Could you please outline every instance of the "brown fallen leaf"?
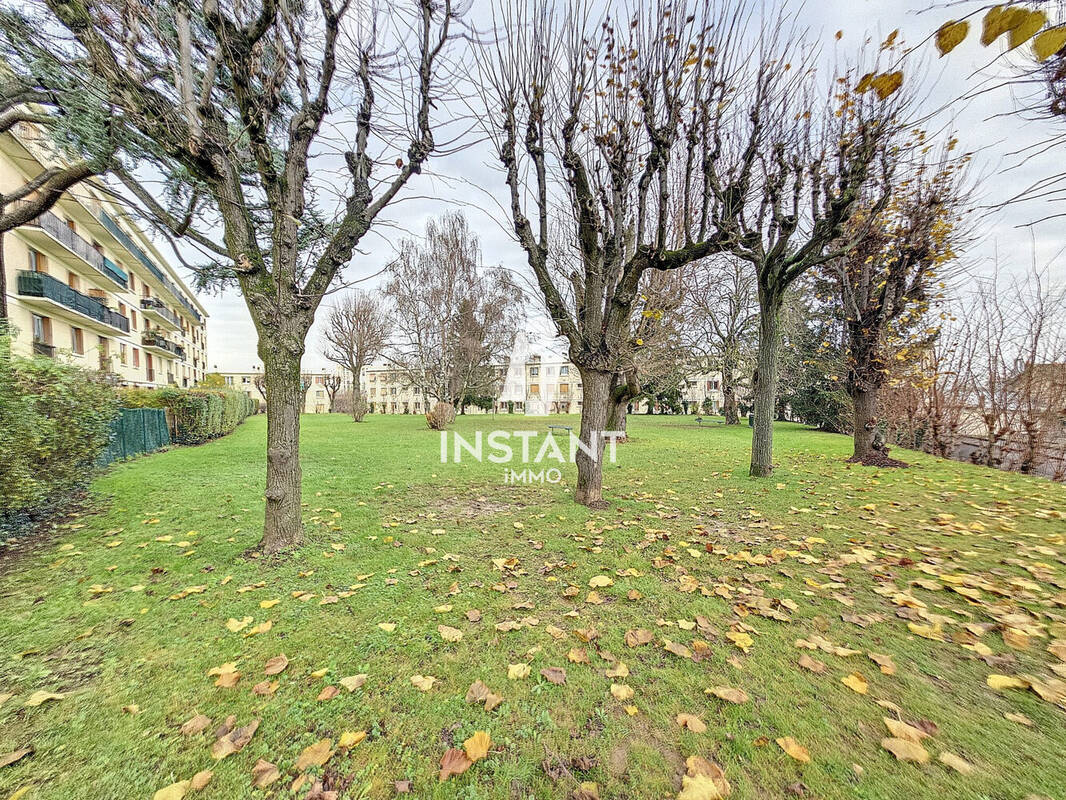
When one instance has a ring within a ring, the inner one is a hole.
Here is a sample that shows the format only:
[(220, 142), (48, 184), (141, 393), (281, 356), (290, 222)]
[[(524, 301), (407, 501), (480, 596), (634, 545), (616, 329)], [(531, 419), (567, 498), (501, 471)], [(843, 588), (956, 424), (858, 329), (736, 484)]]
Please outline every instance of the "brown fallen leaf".
[(691, 659), (692, 657), (692, 653), (690, 649), (684, 645), (667, 639), (665, 639), (663, 646), (664, 650), (682, 658)]
[(31, 747), (27, 747), (19, 750), (14, 751), (4, 754), (0, 754), (0, 768), (8, 766), (17, 762), (23, 758), (32, 754), (35, 750)]
[(628, 647), (633, 648), (649, 644), (654, 640), (654, 632), (644, 629), (633, 629), (627, 631), (624, 636), (624, 642)]
[(254, 686), (252, 690), (252, 693), (258, 696), (268, 696), (273, 694), (276, 692), (280, 685), (278, 681), (270, 681), (264, 680)]
[(265, 675), (270, 676), (277, 675), (286, 669), (289, 663), (285, 654), (281, 654), (271, 658), (266, 663), (264, 670)]
[(559, 667), (548, 667), (540, 671), (541, 675), (552, 684), (561, 685), (566, 683), (566, 669)]
[(200, 733), (206, 729), (211, 725), (212, 719), (202, 714), (197, 714), (184, 723), (180, 729), (180, 734), (188, 736)]
[(202, 770), (194, 775), (192, 779), (190, 779), (189, 789), (193, 791), (198, 791), (206, 787), (210, 782), (213, 776), (213, 771), (209, 770)]
[(337, 687), (332, 685), (328, 685), (322, 689), (316, 699), (319, 701), (326, 701), (331, 700), (337, 696), (341, 690)]
[(827, 666), (825, 663), (813, 658), (805, 653), (800, 655), (799, 662), (798, 662), (800, 666), (810, 671), (818, 674), (822, 674), (826, 672)]
[(782, 737), (775, 740), (776, 742), (786, 754), (795, 760), (804, 763), (810, 763), (810, 758), (809, 751), (792, 737)]
[(696, 734), (704, 733), (707, 729), (706, 725), (700, 718), (695, 715), (686, 713), (679, 713), (675, 718), (678, 725)]
[(897, 760), (919, 763), (927, 763), (930, 757), (927, 751), (918, 743), (895, 737), (881, 739), (881, 746), (893, 754)]
[(295, 766), (296, 771), (301, 772), (312, 766), (322, 766), (330, 759), (333, 754), (332, 745), (332, 740), (327, 738), (319, 741), (305, 748), (297, 760)]
[(401, 794), (410, 793), (412, 784), (412, 780), (406, 779), (404, 780), (400, 780), (394, 781), (394, 789), (397, 794)]
[(870, 659), (879, 666), (881, 673), (887, 675), (895, 675), (897, 669), (891, 655), (868, 652), (867, 654)]
[(211, 749), (211, 755), (216, 760), (221, 760), (243, 749), (250, 741), (260, 724), (260, 720), (254, 718), (249, 724), (231, 731), (217, 739)]
[(279, 771), (275, 765), (260, 758), (252, 768), (252, 786), (255, 788), (265, 788), (280, 779), (281, 775)]
[(440, 761), (440, 766), (439, 781), (444, 783), (450, 776), (462, 774), (474, 763), (468, 757), (464, 751), (456, 748), (451, 748), (445, 752)]
[(214, 684), (216, 687), (225, 688), (232, 688), (236, 686), (240, 679), (241, 675), (240, 671), (229, 671), (219, 675)]

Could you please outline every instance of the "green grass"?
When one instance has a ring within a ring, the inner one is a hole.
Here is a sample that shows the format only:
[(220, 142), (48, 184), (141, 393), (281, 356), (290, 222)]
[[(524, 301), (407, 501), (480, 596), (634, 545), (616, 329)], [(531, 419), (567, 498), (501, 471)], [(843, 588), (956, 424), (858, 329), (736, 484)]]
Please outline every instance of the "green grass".
[[(617, 464), (606, 467), (607, 511), (593, 512), (571, 503), (572, 467), (559, 485), (504, 485), (500, 464), (439, 463), (439, 439), (418, 417), (371, 417), (360, 426), (341, 416), (306, 416), (303, 435), (306, 542), (281, 561), (250, 558), (262, 520), (264, 418), (252, 418), (230, 437), (201, 447), (173, 450), (114, 467), (93, 485), (99, 512), (75, 520), (33, 544), (16, 544), (0, 560), (0, 696), (0, 754), (32, 745), (36, 753), (0, 770), (0, 798), (115, 798), (141, 798), (206, 768), (215, 776), (195, 798), (294, 797), (295, 762), (305, 747), (348, 731), (367, 731), (367, 740), (310, 771), (346, 798), (392, 798), (396, 780), (412, 780), (412, 796), (440, 798), (559, 798), (592, 781), (603, 799), (676, 797), (687, 756), (697, 754), (721, 764), (737, 798), (779, 798), (800, 782), (809, 798), (1009, 798), (1066, 796), (1066, 713), (1029, 690), (994, 691), (985, 684), (989, 673), (1056, 679), (1049, 642), (1066, 638), (1066, 486), (906, 453), (911, 469), (886, 471), (846, 464), (850, 440), (782, 424), (777, 433), (778, 474), (760, 482), (746, 477), (748, 428), (697, 428), (689, 419), (634, 417)], [(935, 724), (928, 765), (897, 762), (879, 743), (887, 734), (879, 701), (894, 703), (907, 723)], [(459, 777), (438, 783), (438, 761), (477, 729), (489, 731), (497, 748)], [(216, 764), (209, 753), (214, 729), (229, 715), (262, 723), (245, 749)], [(465, 434), (496, 427), (544, 430), (544, 420), (505, 416), (459, 418), (455, 429)], [(267, 659), (283, 652), (290, 660), (273, 697), (253, 695)], [(863, 652), (847, 657), (798, 649), (795, 643), (816, 634)], [(251, 769), (260, 757), (277, 765), (283, 778), (265, 791), (251, 788)], [(664, 651), (662, 640), (707, 642), (710, 655), (697, 662)], [(492, 713), (464, 701), (475, 679), (505, 698)], [(234, 660), (243, 675), (236, 688), (216, 688), (207, 670)], [(359, 672), (369, 676), (362, 688), (319, 702), (322, 688)], [(713, 685), (742, 688), (751, 700), (734, 706), (703, 693)], [(810, 764), (793, 761), (774, 742), (787, 735), (809, 749)], [(177, 728), (198, 712), (215, 721), (206, 733), (184, 738)], [(1007, 647), (1001, 627), (1029, 627), (1028, 649)], [(958, 754), (976, 768), (964, 776), (936, 761), (944, 750)], [(634, 650), (622, 640), (635, 627), (655, 631), (656, 642)], [(609, 692), (612, 681), (633, 687), (633, 717)], [(697, 714), (708, 727), (699, 735), (677, 726), (677, 713)], [(599, 605), (586, 602), (592, 576), (611, 576)], [(755, 642), (745, 654), (725, 634), (747, 625)], [(946, 641), (922, 639), (907, 626), (940, 624)], [(858, 695), (840, 681), (854, 671), (869, 680), (869, 694)], [(897, 674), (882, 675), (866, 651), (892, 655)], [(549, 684), (538, 672), (549, 665), (566, 667), (566, 685)], [(66, 695), (32, 709), (22, 705), (37, 689)], [(823, 675), (796, 666), (803, 652), (827, 663)], [(507, 664), (529, 662), (531, 677), (508, 681)], [(607, 678), (611, 657), (628, 665), (628, 679)], [(409, 683), (415, 673), (438, 678), (426, 694)], [(495, 624), (526, 617), (538, 623), (501, 633)], [(979, 588), (970, 600), (947, 587), (962, 580)], [(751, 614), (768, 598), (784, 620)], [(460, 643), (442, 641), (440, 623), (462, 630)], [(586, 646), (571, 632), (591, 627), (601, 636)], [(573, 647), (585, 647), (590, 664), (567, 661)], [(253, 624), (234, 634), (225, 622), (249, 616)], [(270, 631), (245, 638), (252, 625), (268, 620)], [(687, 575), (708, 591), (682, 592)], [(1025, 714), (1031, 727), (1006, 719), (1004, 713)], [(902, 606), (908, 593), (925, 609)], [(187, 587), (205, 590), (169, 600)]]

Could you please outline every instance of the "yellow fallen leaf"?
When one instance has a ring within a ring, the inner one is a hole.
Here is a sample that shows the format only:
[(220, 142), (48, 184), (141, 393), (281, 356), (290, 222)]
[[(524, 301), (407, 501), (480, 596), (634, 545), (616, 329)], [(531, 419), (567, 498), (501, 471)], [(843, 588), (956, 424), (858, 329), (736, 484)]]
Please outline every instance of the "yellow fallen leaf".
[(350, 692), (352, 692), (364, 685), (368, 676), (365, 674), (358, 674), (360, 675), (349, 676), (342, 678), (338, 681), (339, 684)]
[(809, 751), (792, 737), (782, 737), (775, 740), (776, 742), (786, 754), (795, 760), (804, 763), (810, 763), (810, 758)]
[(386, 632), (392, 633), (397, 627), (396, 623), (383, 622), (378, 624), (377, 627)]
[(745, 653), (747, 653), (749, 649), (754, 643), (752, 637), (747, 633), (740, 631), (730, 631), (726, 633), (726, 637)]
[(957, 755), (947, 751), (939, 753), (938, 759), (940, 762), (964, 775), (969, 775), (974, 773), (974, 766)]
[(719, 800), (724, 797), (719, 790), (715, 782), (710, 776), (702, 775), (691, 776), (686, 774), (682, 776), (682, 788), (676, 800)]
[(699, 717), (686, 713), (681, 713), (676, 716), (676, 723), (683, 728), (686, 728), (690, 731), (698, 734), (706, 731), (707, 727)]
[(589, 584), (590, 588), (605, 588), (613, 585), (613, 579), (605, 575), (597, 575), (589, 580)]
[(920, 729), (898, 720), (888, 717), (882, 717), (891, 737), (910, 741), (919, 745), (923, 738), (927, 738), (930, 735)]
[(511, 680), (519, 680), (527, 678), (530, 675), (531, 669), (529, 665), (525, 663), (518, 663), (508, 665), (508, 678)]
[(272, 599), (268, 600), (264, 600), (259, 603), (260, 607), (264, 609), (269, 609), (280, 603), (280, 599)]
[(465, 753), (471, 762), (475, 762), (483, 758), (487, 755), (492, 743), (489, 733), (482, 731), (476, 731), (472, 736), (464, 741), (463, 746)]
[(841, 679), (841, 682), (857, 693), (864, 695), (868, 693), (869, 686), (867, 680), (859, 672), (854, 672)]
[(225, 627), (232, 632), (239, 632), (253, 622), (253, 618), (251, 616), (247, 616), (239, 620), (231, 617), (225, 624)]
[(625, 701), (633, 698), (634, 694), (634, 691), (632, 687), (622, 684), (612, 683), (610, 689), (611, 694), (619, 701)]
[(366, 731), (345, 731), (340, 735), (338, 742), (338, 747), (349, 748), (356, 746), (364, 740), (367, 735)]
[(921, 745), (915, 742), (900, 738), (890, 737), (881, 740), (881, 746), (893, 754), (897, 760), (919, 763), (927, 763), (929, 760), (929, 754)]
[(986, 678), (986, 682), (989, 687), (998, 691), (1009, 689), (1028, 689), (1031, 685), (1029, 681), (1018, 677), (995, 674), (991, 674)]
[(436, 678), (432, 676), (424, 676), (417, 674), (411, 677), (411, 683), (420, 690), (427, 693), (432, 687), (436, 680)]
[(450, 642), (459, 642), (463, 637), (462, 631), (454, 627), (443, 625), (438, 625), (438, 632), (445, 641)]
[(62, 693), (56, 693), (39, 690), (31, 694), (23, 704), (24, 707), (36, 707), (46, 702), (56, 700), (62, 700), (66, 695)]
[(181, 800), (185, 797), (189, 790), (190, 784), (190, 780), (185, 780), (170, 785), (162, 789), (156, 791), (153, 796), (153, 800)]
[(720, 686), (705, 690), (705, 693), (713, 695), (728, 702), (736, 704), (740, 704), (748, 702), (749, 698), (747, 694), (742, 690), (730, 687)]

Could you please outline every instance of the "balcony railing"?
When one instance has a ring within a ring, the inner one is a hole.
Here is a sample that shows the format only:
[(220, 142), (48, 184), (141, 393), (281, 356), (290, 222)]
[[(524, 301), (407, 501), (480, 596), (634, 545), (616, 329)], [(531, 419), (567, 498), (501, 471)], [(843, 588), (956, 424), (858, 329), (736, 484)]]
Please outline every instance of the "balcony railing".
[(180, 327), (180, 322), (178, 317), (172, 312), (159, 300), (153, 297), (141, 298), (140, 305), (142, 309), (154, 313), (168, 321), (176, 327)]
[(201, 321), (201, 316), (192, 304), (186, 299), (177, 286), (170, 281), (159, 267), (132, 240), (111, 216), (100, 210), (99, 218), (102, 225), (162, 283), (167, 290), (176, 298), (197, 321)]
[(98, 301), (75, 290), (51, 276), (42, 272), (20, 271), (17, 278), (17, 288), (19, 296), (44, 298), (76, 311), (90, 318), (128, 333), (130, 329), (128, 318), (110, 309)]
[(55, 358), (56, 349), (54, 346), (40, 341), (34, 341), (32, 346), (34, 355), (44, 356), (51, 358)]
[(123, 271), (107, 259), (88, 242), (79, 235), (55, 214), (45, 211), (36, 218), (27, 223), (27, 227), (39, 228), (100, 273), (124, 288), (128, 288), (128, 280)]
[(185, 353), (184, 348), (171, 342), (163, 337), (157, 334), (149, 332), (144, 334), (142, 338), (142, 346), (163, 350), (179, 358), (184, 359)]

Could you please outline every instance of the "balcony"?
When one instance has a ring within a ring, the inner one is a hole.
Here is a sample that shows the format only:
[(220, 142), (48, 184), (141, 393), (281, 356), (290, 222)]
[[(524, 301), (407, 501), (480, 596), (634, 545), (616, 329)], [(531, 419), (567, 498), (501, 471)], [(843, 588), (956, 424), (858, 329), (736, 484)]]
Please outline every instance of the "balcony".
[(88, 242), (80, 236), (55, 214), (47, 211), (18, 229), (41, 250), (55, 252), (57, 244), (68, 253), (72, 253), (94, 270), (122, 288), (128, 288), (128, 280), (124, 272), (107, 259)]
[(37, 356), (41, 356), (50, 358), (54, 358), (56, 353), (56, 348), (52, 345), (39, 341), (34, 341), (32, 345), (33, 354)]
[(183, 295), (178, 287), (170, 281), (162, 271), (141, 248), (139, 248), (111, 216), (100, 210), (99, 219), (104, 228), (118, 241), (139, 261), (146, 267), (149, 271), (178, 301), (197, 321), (202, 321), (200, 314), (188, 299)]
[(180, 322), (177, 316), (167, 308), (159, 299), (152, 297), (141, 298), (140, 307), (144, 316), (150, 320), (167, 328), (173, 331), (180, 331)]
[(128, 318), (112, 310), (99, 301), (75, 290), (51, 276), (42, 272), (20, 271), (17, 277), (17, 292), (19, 297), (29, 305), (43, 310), (47, 313), (63, 313), (69, 316), (70, 311), (80, 316), (78, 320), (87, 327), (106, 334), (113, 334), (116, 329), (127, 334), (130, 330)]
[(184, 348), (169, 341), (159, 334), (150, 332), (144, 334), (142, 338), (142, 346), (149, 351), (162, 356), (184, 359), (185, 355)]

